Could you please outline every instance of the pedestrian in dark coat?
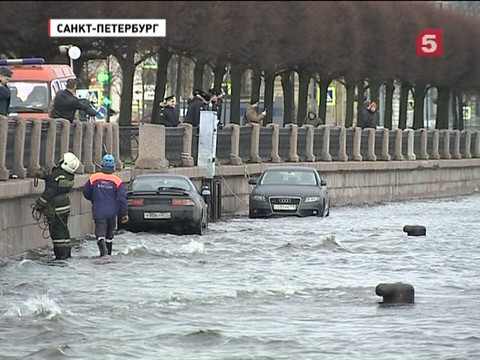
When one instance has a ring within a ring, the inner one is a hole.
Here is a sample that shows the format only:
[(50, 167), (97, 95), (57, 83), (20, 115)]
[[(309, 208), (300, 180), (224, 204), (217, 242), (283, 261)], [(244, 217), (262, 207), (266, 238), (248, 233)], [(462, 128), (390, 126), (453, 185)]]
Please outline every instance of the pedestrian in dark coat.
[(194, 95), (193, 99), (189, 103), (186, 116), (184, 120), (185, 123), (190, 123), (194, 127), (198, 127), (200, 120), (200, 111), (208, 108), (210, 99), (210, 95), (201, 90), (197, 90), (192, 94)]
[(0, 66), (0, 115), (7, 116), (9, 113), (11, 94), (10, 88), (7, 85), (12, 75), (11, 69), (5, 66)]
[(68, 79), (67, 82), (66, 89), (58, 91), (52, 103), (51, 111), (49, 113), (51, 118), (61, 118), (70, 120), (70, 122), (73, 122), (77, 110), (82, 110), (89, 111), (90, 103), (79, 100), (76, 95), (77, 83), (76, 79)]
[(377, 105), (374, 101), (370, 102), (367, 102), (364, 107), (363, 106), (360, 115), (360, 123), (357, 125), (363, 129), (367, 128), (371, 128), (376, 129), (376, 113)]
[(174, 95), (169, 95), (171, 96), (167, 96), (164, 100), (163, 107), (163, 116), (161, 116), (160, 123), (165, 126), (168, 127), (175, 127), (179, 125), (179, 118), (177, 110), (175, 106), (176, 104), (176, 99)]

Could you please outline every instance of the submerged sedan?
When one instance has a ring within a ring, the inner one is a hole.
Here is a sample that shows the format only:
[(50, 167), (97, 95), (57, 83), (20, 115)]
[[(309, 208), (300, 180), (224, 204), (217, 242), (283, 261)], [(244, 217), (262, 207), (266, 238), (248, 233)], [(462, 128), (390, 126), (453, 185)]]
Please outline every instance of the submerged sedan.
[(255, 185), (249, 196), (249, 218), (258, 218), (274, 216), (320, 216), (324, 217), (329, 216), (330, 210), (330, 199), (326, 181), (322, 179), (320, 175), (315, 168), (310, 167), (292, 166), (277, 166), (268, 168), (262, 172), (258, 179), (250, 179), (248, 184)]
[(188, 176), (180, 175), (159, 173), (161, 174), (142, 174), (137, 176), (129, 185), (127, 189), (128, 210), (129, 222), (121, 226), (127, 230), (136, 231), (161, 230), (178, 234), (197, 234), (201, 235), (208, 226), (208, 214), (207, 205), (203, 196), (210, 196), (210, 191), (204, 188), (201, 195)]

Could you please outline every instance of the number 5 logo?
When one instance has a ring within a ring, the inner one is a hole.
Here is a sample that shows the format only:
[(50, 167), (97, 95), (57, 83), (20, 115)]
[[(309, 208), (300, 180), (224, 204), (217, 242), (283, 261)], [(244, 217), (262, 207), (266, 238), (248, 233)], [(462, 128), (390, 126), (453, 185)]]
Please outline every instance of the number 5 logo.
[(426, 29), (417, 37), (416, 42), (416, 48), (417, 56), (441, 56), (443, 51), (443, 34), (442, 30), (438, 29)]

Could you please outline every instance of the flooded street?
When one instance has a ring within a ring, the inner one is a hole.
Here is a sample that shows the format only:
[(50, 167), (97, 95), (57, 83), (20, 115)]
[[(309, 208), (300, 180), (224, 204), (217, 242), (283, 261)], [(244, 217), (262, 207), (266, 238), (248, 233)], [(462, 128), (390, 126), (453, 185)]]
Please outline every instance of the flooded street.
[[(212, 223), (204, 236), (184, 236), (142, 233), (122, 233), (115, 238), (112, 257), (99, 259), (96, 243), (87, 239), (72, 251), (73, 258), (65, 262), (52, 262), (52, 250), (26, 254), (21, 258), (2, 260), (0, 287), (0, 359), (324, 359), (477, 359), (480, 351), (480, 251), (478, 242), (480, 230), (480, 193), (465, 197), (392, 203), (369, 206), (332, 208), (329, 218), (250, 219), (239, 217)], [(415, 288), (415, 305), (381, 307), (382, 298), (374, 293), (379, 283), (407, 282)], [(428, 231), (426, 237), (409, 237), (403, 230), (403, 225), (424, 225)]]

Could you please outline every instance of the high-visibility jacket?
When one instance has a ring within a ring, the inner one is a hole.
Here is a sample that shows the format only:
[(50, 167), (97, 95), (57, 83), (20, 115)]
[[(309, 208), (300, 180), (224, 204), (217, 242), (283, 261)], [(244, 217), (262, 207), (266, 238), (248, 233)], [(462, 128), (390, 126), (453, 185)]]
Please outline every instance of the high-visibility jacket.
[(121, 178), (112, 173), (102, 171), (92, 174), (84, 186), (83, 191), (84, 197), (92, 202), (92, 209), (93, 219), (113, 219), (119, 216), (123, 216), (128, 214), (128, 208), (126, 194), (126, 188)]

